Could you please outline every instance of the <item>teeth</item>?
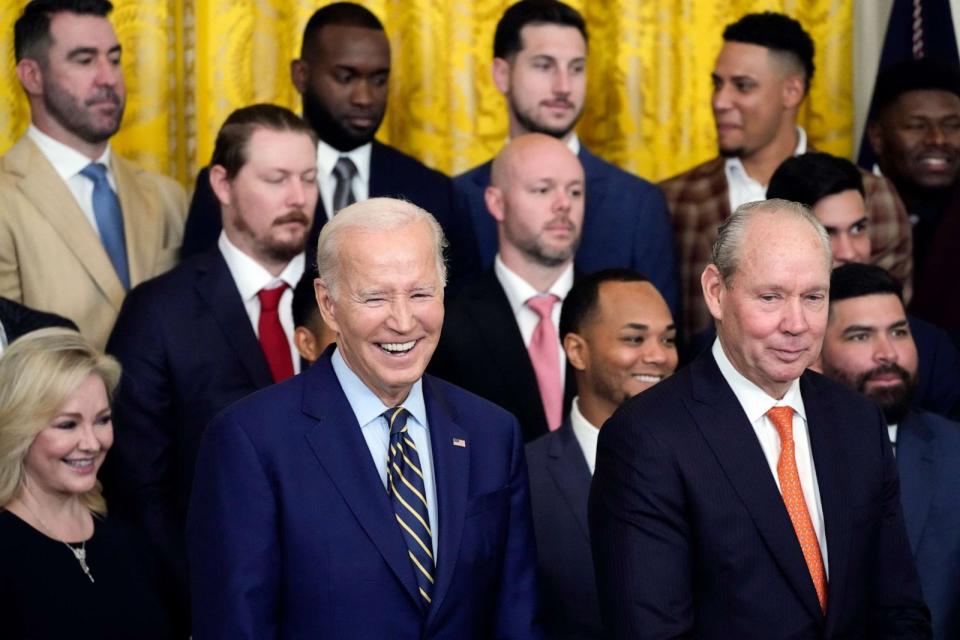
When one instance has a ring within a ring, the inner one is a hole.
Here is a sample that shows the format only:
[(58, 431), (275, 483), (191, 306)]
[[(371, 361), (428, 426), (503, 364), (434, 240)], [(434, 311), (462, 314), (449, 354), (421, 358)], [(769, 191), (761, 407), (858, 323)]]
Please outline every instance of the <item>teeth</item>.
[(634, 374), (633, 377), (637, 380), (641, 382), (650, 383), (655, 384), (662, 380), (662, 376), (649, 375), (643, 374)]
[(86, 459), (64, 460), (67, 464), (73, 467), (85, 467), (93, 464), (93, 460), (92, 458)]
[(417, 341), (410, 341), (403, 343), (381, 343), (380, 345), (384, 350), (395, 353), (404, 353), (412, 349)]

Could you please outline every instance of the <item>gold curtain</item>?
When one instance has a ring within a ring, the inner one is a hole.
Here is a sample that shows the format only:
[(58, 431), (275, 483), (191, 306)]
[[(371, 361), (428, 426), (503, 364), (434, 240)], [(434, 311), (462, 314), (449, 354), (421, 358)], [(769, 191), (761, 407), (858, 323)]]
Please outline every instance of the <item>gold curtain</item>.
[[(778, 10), (798, 18), (817, 45), (816, 76), (800, 117), (813, 143), (822, 150), (848, 156), (852, 149), (852, 3), (841, 0), (592, 0), (570, 0), (586, 17), (590, 36), (587, 106), (577, 132), (591, 149), (620, 166), (656, 181), (715, 155), (715, 138), (710, 110), (710, 72), (720, 46), (723, 26), (749, 11)], [(302, 28), (319, 3), (305, 0), (114, 0), (113, 22), (123, 47), (128, 104), (123, 126), (113, 143), (118, 151), (189, 185), (198, 167), (208, 162), (217, 128), (233, 109), (256, 101), (274, 102), (299, 110), (299, 100), (289, 80), (289, 62), (299, 55)], [(509, 1), (505, 0), (360, 0), (383, 20), (392, 45), (393, 64), (388, 115), (377, 137), (448, 173), (458, 173), (494, 155), (506, 138), (505, 104), (490, 80), (493, 29)], [(0, 46), (4, 46), (4, 73), (0, 82), (0, 153), (5, 152), (26, 127), (30, 115), (14, 72), (12, 26), (26, 0), (15, 0), (0, 7)]]

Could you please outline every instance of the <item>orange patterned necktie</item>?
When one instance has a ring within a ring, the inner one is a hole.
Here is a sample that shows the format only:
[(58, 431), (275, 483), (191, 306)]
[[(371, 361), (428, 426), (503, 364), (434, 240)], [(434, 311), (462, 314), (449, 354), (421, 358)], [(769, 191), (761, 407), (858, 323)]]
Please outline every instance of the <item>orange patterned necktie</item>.
[(827, 594), (827, 581), (819, 544), (801, 486), (796, 461), (792, 427), (793, 408), (786, 406), (772, 407), (767, 414), (779, 434), (781, 445), (781, 450), (777, 465), (777, 472), (783, 499), (797, 536), (804, 557), (816, 591), (821, 610), (826, 612)]

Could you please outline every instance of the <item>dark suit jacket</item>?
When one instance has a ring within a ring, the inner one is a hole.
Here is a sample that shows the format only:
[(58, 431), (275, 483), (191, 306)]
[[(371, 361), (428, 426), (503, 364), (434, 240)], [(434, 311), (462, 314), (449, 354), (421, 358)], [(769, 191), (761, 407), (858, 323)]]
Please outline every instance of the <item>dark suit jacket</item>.
[(689, 366), (624, 404), (602, 428), (589, 508), (589, 516), (601, 609), (609, 638), (787, 639), (930, 638), (929, 615), (924, 603), (902, 516), (896, 465), (880, 411), (865, 398), (807, 370), (800, 380), (825, 527), (829, 586), (826, 617), (822, 613), (796, 534), (755, 432), (710, 352), (704, 354)]
[(107, 348), (123, 365), (123, 377), (114, 402), (115, 442), (105, 470), (105, 486), (111, 508), (127, 514), (141, 523), (186, 586), (186, 573), (183, 529), (196, 457), (202, 433), (210, 419), (223, 408), (274, 381), (235, 284), (217, 246), (186, 261), (168, 273), (134, 288), (125, 300)]
[(896, 454), (901, 483), (901, 497), (908, 536), (912, 547), (925, 599), (931, 611), (934, 635), (937, 640), (952, 640), (960, 637), (960, 424), (931, 413), (911, 412), (898, 428)]
[(9, 299), (0, 297), (0, 326), (3, 330), (8, 344), (25, 334), (38, 329), (50, 327), (61, 327), (78, 330), (76, 325), (73, 321), (55, 314), (36, 310)]
[(438, 501), (438, 555), (433, 601), (424, 620), (411, 563), (390, 502), (354, 414), (332, 369), (329, 351), (305, 373), (257, 393), (226, 410), (211, 423), (202, 442), (187, 528), (196, 639), (265, 640), (272, 638), (363, 639), (540, 639), (536, 621), (535, 552), (529, 507), (528, 479), (518, 425), (513, 417), (485, 401), (427, 375), (423, 380)]
[[(428, 369), (433, 374), (471, 391), (513, 413), (520, 422), (525, 443), (549, 431), (534, 370), (509, 302), (492, 268), (462, 288), (447, 307), (440, 342)], [(564, 416), (568, 412), (575, 389), (575, 382), (568, 366), (565, 379)]]
[(592, 475), (568, 418), (557, 431), (544, 435), (526, 446), (534, 527), (537, 546), (539, 583), (545, 634), (550, 640), (601, 640), (605, 638), (601, 623), (590, 544), (587, 516), (587, 503)]
[[(469, 272), (475, 271), (472, 254), (461, 251), (461, 247), (472, 246), (472, 233), (468, 227), (459, 223), (452, 213), (452, 188), (450, 179), (445, 175), (424, 165), (417, 160), (388, 145), (372, 141), (369, 193), (370, 197), (397, 197), (406, 199), (433, 214), (443, 228), (448, 240), (448, 281), (458, 282)], [(185, 227), (181, 257), (185, 258), (215, 246), (222, 226), (219, 203), (209, 185), (208, 168), (204, 168), (198, 175)], [(321, 229), (328, 219), (321, 199), (318, 199), (313, 225), (307, 246), (308, 264), (314, 264), (317, 240)]]
[[(630, 267), (644, 274), (658, 289), (676, 316), (679, 302), (679, 286), (671, 225), (664, 196), (656, 186), (613, 165), (592, 154), (582, 144), (578, 156), (583, 167), (586, 180), (585, 214), (581, 240), (575, 259), (579, 272), (586, 273), (614, 267)], [(488, 212), (483, 194), (489, 183), (492, 162), (488, 161), (453, 179), (458, 216), (470, 222), (476, 245), (473, 262), (481, 269), (491, 268), (498, 249), (496, 223)]]

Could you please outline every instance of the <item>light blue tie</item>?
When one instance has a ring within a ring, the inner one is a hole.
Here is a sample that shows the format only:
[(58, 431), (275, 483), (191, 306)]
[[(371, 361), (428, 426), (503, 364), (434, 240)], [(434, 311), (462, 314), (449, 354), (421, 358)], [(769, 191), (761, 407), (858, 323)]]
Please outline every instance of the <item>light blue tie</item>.
[(118, 199), (107, 179), (106, 166), (101, 163), (90, 163), (79, 173), (92, 181), (94, 186), (92, 200), (95, 219), (103, 245), (125, 290), (130, 290), (130, 281), (125, 243), (125, 233), (121, 207)]

